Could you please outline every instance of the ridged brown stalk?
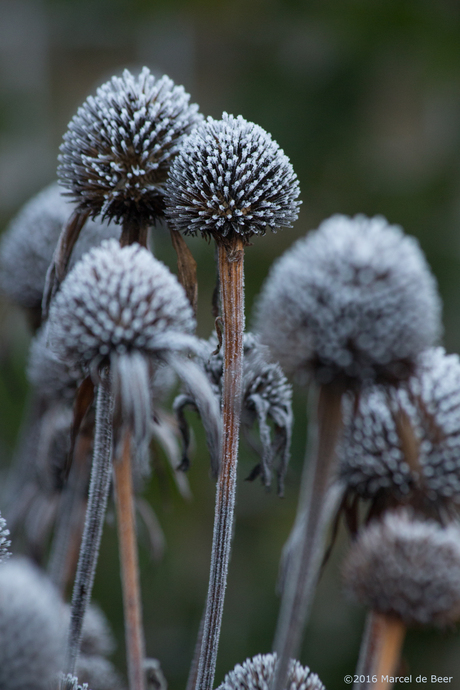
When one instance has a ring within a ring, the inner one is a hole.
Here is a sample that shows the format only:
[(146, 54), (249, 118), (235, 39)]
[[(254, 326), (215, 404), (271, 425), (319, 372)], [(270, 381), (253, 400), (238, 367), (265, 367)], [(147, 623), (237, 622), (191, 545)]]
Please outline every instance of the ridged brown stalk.
[[(387, 616), (376, 612), (370, 612), (367, 617), (357, 669), (358, 682), (354, 684), (354, 690), (385, 690), (393, 685), (385, 679), (395, 675), (399, 661), (406, 630), (404, 623), (399, 618)], [(376, 679), (374, 683), (372, 678)]]
[(282, 600), (273, 649), (279, 658), (273, 686), (274, 690), (283, 690), (286, 686), (290, 658), (296, 658), (300, 649), (304, 628), (313, 597), (320, 569), (327, 526), (335, 505), (334, 494), (329, 491), (335, 463), (336, 445), (342, 424), (341, 403), (343, 390), (339, 385), (333, 383), (320, 387), (318, 400), (317, 429), (312, 428), (313, 439), (308, 448), (301, 493), (299, 500), (300, 509), (304, 514), (303, 519), (299, 520), (299, 527), (291, 552), (284, 583)]
[(243, 239), (235, 235), (232, 241), (218, 242), (218, 258), (221, 292), (221, 304), (224, 327), (224, 362), (222, 403), (223, 425), (223, 438), (221, 464), (217, 487), (210, 575), (200, 656), (196, 685), (197, 690), (212, 690), (214, 678), (231, 547), (235, 502), (243, 365), (244, 297), (244, 258)]
[(123, 596), (129, 685), (130, 690), (145, 690), (145, 676), (143, 668), (143, 663), (145, 656), (145, 646), (143, 632), (136, 534), (135, 525), (135, 514), (133, 497), (131, 451), (131, 431), (126, 431), (123, 439), (121, 457), (115, 459), (114, 466), (114, 482), (118, 529)]
[(80, 647), (84, 614), (90, 601), (101, 537), (111, 479), (112, 449), (112, 440), (113, 398), (111, 390), (111, 377), (110, 372), (107, 368), (102, 374), (98, 389), (96, 408), (96, 420), (93, 457), (87, 511), (75, 581), (71, 606), (71, 617), (66, 656), (65, 672), (74, 675), (75, 669)]

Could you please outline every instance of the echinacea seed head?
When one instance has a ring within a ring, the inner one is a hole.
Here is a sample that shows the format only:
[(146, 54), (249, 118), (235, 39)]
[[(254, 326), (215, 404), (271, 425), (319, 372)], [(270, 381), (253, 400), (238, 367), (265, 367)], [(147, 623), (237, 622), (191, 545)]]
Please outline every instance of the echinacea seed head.
[(445, 527), (435, 522), (416, 519), (407, 511), (400, 510), (393, 513), (389, 512), (379, 521), (374, 521), (364, 528), (351, 548), (345, 563), (343, 572), (346, 591), (358, 602), (379, 613), (397, 617), (410, 626), (433, 626), (443, 628), (453, 626), (460, 618), (460, 529), (455, 523)]
[(299, 183), (289, 160), (269, 134), (259, 126), (246, 120), (241, 116), (236, 117), (224, 113), (221, 121), (209, 117), (192, 132), (171, 167), (166, 198), (166, 215), (173, 227), (185, 234), (197, 234), (225, 238), (233, 234), (249, 238), (255, 234), (263, 235), (269, 227), (274, 231), (282, 227), (291, 227), (298, 215), (299, 202)]
[(4, 690), (49, 690), (51, 682), (55, 681), (63, 659), (63, 640), (65, 636), (63, 605), (58, 594), (44, 575), (33, 565), (23, 558), (13, 558), (0, 565), (0, 687)]
[[(268, 690), (272, 687), (277, 663), (276, 654), (259, 655), (247, 660), (242, 664), (237, 664), (233, 670), (225, 676), (223, 683), (219, 686), (218, 690)], [(316, 674), (311, 672), (308, 667), (303, 667), (298, 661), (290, 660), (287, 685), (288, 690), (325, 690), (325, 687)]]
[(336, 215), (322, 223), (318, 230), (301, 239), (275, 263), (262, 291), (258, 306), (257, 322), (262, 341), (267, 344), (287, 374), (296, 375), (303, 381), (313, 375), (320, 384), (342, 379), (348, 384), (374, 380), (391, 381), (408, 378), (414, 358), (424, 349), (436, 343), (441, 331), (440, 319), (441, 305), (435, 282), (417, 241), (403, 233), (399, 227), (389, 225), (383, 217), (367, 218), (361, 215), (352, 218)]
[(7, 527), (7, 523), (0, 513), (0, 563), (6, 561), (11, 555), (8, 549), (11, 545), (9, 538), (10, 533)]
[[(442, 347), (427, 349), (416, 358), (414, 372), (405, 385), (391, 392), (380, 386), (371, 386), (361, 392), (357, 406), (352, 399), (344, 399), (344, 425), (342, 438), (339, 445), (340, 477), (348, 489), (365, 498), (386, 494), (401, 502), (416, 493), (428, 504), (460, 506), (460, 360), (457, 354), (447, 355)], [(408, 458), (400, 416), (404, 415), (411, 428), (415, 442), (415, 464)]]
[(135, 244), (123, 248), (114, 240), (110, 240), (86, 254), (83, 258), (67, 276), (50, 308), (49, 323), (49, 338), (50, 346), (59, 358), (70, 365), (78, 365), (87, 369), (112, 355), (122, 355), (137, 351), (149, 356), (164, 350), (182, 350), (193, 341), (190, 335), (196, 326), (190, 305), (183, 289), (176, 279), (162, 263), (155, 259), (149, 251)]
[[(56, 182), (44, 189), (25, 204), (13, 220), (2, 238), (0, 249), (0, 288), (7, 296), (22, 307), (41, 310), (41, 306), (47, 271), (62, 229), (74, 210), (74, 205), (62, 195), (60, 187)], [(71, 268), (92, 246), (98, 245), (103, 239), (119, 238), (121, 229), (117, 224), (90, 220), (85, 225), (76, 244), (70, 264)]]
[(91, 217), (100, 215), (110, 219), (125, 220), (134, 216), (152, 224), (163, 212), (163, 193), (170, 164), (176, 155), (184, 137), (202, 119), (197, 106), (189, 104), (190, 96), (167, 76), (156, 79), (145, 66), (138, 76), (134, 76), (126, 69), (121, 77), (115, 76), (97, 90), (96, 95), (88, 98), (71, 121), (60, 150), (58, 173), (60, 183), (67, 188), (82, 210), (89, 210)]

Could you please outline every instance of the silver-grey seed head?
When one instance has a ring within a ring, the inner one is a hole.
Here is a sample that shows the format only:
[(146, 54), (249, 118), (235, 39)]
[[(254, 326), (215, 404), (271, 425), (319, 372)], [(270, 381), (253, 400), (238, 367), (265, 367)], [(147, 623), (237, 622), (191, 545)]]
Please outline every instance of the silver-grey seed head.
[(9, 538), (10, 533), (7, 527), (7, 523), (0, 513), (0, 563), (6, 561), (10, 556), (9, 548), (11, 545)]
[(22, 558), (13, 558), (0, 565), (0, 687), (5, 690), (49, 690), (51, 682), (55, 681), (63, 659), (63, 642), (65, 635), (63, 612), (63, 605), (58, 594), (47, 579), (34, 565)]
[(390, 226), (383, 217), (367, 218), (361, 215), (350, 218), (336, 214), (321, 224), (318, 230), (301, 239), (275, 263), (264, 286), (258, 303), (257, 326), (263, 342), (267, 344), (287, 374), (296, 375), (303, 381), (313, 374), (319, 383), (326, 383), (340, 376), (348, 383), (377, 379), (392, 380), (407, 377), (413, 360), (420, 351), (436, 343), (441, 331), (440, 317), (441, 305), (435, 281), (416, 239), (405, 235), (398, 226)]
[[(26, 308), (41, 309), (42, 300), (47, 270), (51, 262), (56, 245), (62, 229), (74, 210), (74, 205), (62, 196), (60, 186), (54, 182), (32, 198), (19, 212), (13, 220), (2, 238), (0, 249), (0, 289), (13, 301)], [(115, 224), (89, 220), (85, 225), (76, 244), (70, 263), (70, 268), (93, 246), (99, 245), (101, 241), (112, 237), (119, 238), (121, 227)]]
[[(344, 401), (344, 426), (342, 439), (339, 446), (340, 477), (348, 488), (365, 498), (372, 498), (385, 493), (390, 494), (397, 500), (404, 500), (416, 492), (430, 503), (460, 506), (460, 360), (458, 355), (446, 355), (445, 350), (439, 347), (426, 349), (416, 360), (414, 372), (405, 386), (391, 392), (380, 386), (371, 386), (361, 392), (357, 407), (351, 398)], [(406, 456), (404, 442), (398, 421), (402, 411), (412, 428), (418, 452), (417, 464), (415, 469)]]
[(181, 145), (183, 137), (202, 119), (197, 106), (189, 104), (190, 96), (167, 76), (156, 79), (145, 66), (138, 76), (133, 76), (128, 70), (124, 70), (122, 77), (114, 77), (98, 89), (96, 95), (88, 98), (71, 121), (60, 149), (58, 176), (61, 184), (68, 189), (81, 208), (89, 210), (91, 215), (120, 220), (135, 216), (152, 223), (163, 214), (163, 194), (169, 168)]
[(58, 357), (72, 366), (77, 365), (88, 367), (112, 355), (123, 355), (135, 351), (151, 356), (164, 350), (184, 349), (184, 343), (193, 342), (189, 334), (194, 330), (195, 322), (190, 305), (183, 289), (175, 278), (164, 265), (153, 257), (149, 251), (135, 244), (123, 248), (114, 240), (110, 240), (86, 254), (83, 258), (67, 276), (50, 309), (49, 322), (49, 339), (51, 347)]
[(112, 663), (103, 656), (80, 654), (77, 661), (76, 668), (76, 672), (79, 684), (86, 684), (92, 690), (125, 690), (125, 687), (119, 674)]
[(364, 528), (351, 548), (345, 563), (343, 572), (346, 591), (353, 599), (375, 611), (401, 619), (406, 625), (448, 627), (460, 620), (460, 529), (457, 523), (445, 527), (433, 521), (414, 520), (408, 511), (387, 512), (381, 521), (376, 521)]
[[(255, 655), (252, 659), (248, 659), (242, 664), (237, 664), (233, 670), (225, 676), (223, 683), (219, 686), (218, 690), (270, 690), (274, 679), (276, 664), (276, 654)], [(308, 667), (303, 667), (298, 661), (292, 660), (290, 662), (287, 688), (290, 690), (325, 690), (325, 687), (316, 674), (311, 672)]]
[(257, 125), (247, 121), (241, 116), (236, 117), (224, 113), (221, 121), (210, 117), (192, 132), (171, 167), (166, 198), (166, 215), (174, 228), (186, 234), (200, 233), (205, 236), (225, 237), (234, 233), (248, 238), (255, 234), (263, 235), (269, 227), (273, 230), (283, 227), (291, 227), (298, 215), (299, 201), (299, 184), (289, 159), (267, 132)]

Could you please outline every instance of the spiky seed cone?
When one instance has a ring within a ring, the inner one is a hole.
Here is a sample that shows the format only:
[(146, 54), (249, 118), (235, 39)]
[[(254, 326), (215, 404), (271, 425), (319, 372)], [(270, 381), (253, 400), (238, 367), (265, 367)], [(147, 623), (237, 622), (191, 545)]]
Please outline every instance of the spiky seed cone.
[(415, 357), (426, 348), (434, 345), (441, 332), (440, 316), (441, 306), (435, 282), (416, 239), (404, 235), (399, 226), (390, 226), (383, 217), (368, 218), (358, 215), (353, 218), (337, 215), (323, 222), (318, 229), (300, 240), (275, 263), (260, 297), (257, 313), (257, 330), (287, 374), (299, 376), (303, 380), (312, 376), (321, 384), (340, 377), (348, 383), (407, 378), (411, 371)]
[(7, 523), (0, 513), (0, 563), (7, 560), (11, 555), (8, 549), (11, 545), (9, 538), (10, 533), (7, 527)]
[(257, 125), (247, 121), (241, 116), (235, 117), (224, 112), (221, 121), (209, 117), (197, 128), (185, 143), (179, 155), (172, 165), (168, 181), (168, 191), (166, 199), (166, 214), (172, 226), (183, 233), (226, 238), (234, 234), (241, 235), (246, 241), (254, 234), (264, 235), (268, 227), (275, 231), (282, 227), (290, 227), (297, 218), (299, 204), (299, 184), (289, 159), (267, 132)]
[[(74, 205), (62, 195), (60, 187), (56, 182), (44, 189), (26, 203), (12, 221), (2, 238), (0, 249), (0, 288), (13, 301), (36, 314), (34, 325), (40, 324), (41, 307), (47, 271), (62, 229), (74, 209)], [(72, 265), (93, 246), (99, 245), (101, 241), (112, 237), (119, 238), (121, 229), (113, 223), (104, 223), (99, 220), (87, 222), (76, 245), (71, 264)]]
[(100, 216), (120, 221), (135, 219), (141, 223), (153, 224), (163, 213), (163, 194), (170, 165), (177, 153), (184, 137), (201, 119), (197, 106), (189, 104), (190, 97), (181, 86), (177, 86), (166, 75), (157, 80), (145, 66), (137, 77), (125, 70), (122, 77), (114, 77), (98, 89), (95, 95), (88, 98), (71, 121), (60, 150), (58, 173), (60, 183), (67, 188), (82, 210), (88, 210), (92, 217)]
[(21, 558), (14, 558), (0, 565), (0, 687), (4, 690), (48, 690), (55, 681), (62, 662), (62, 638), (64, 619), (64, 607), (57, 593), (43, 574), (32, 564)]
[(288, 158), (262, 127), (225, 113), (220, 121), (209, 118), (194, 130), (171, 167), (166, 200), (166, 216), (174, 229), (185, 234), (199, 234), (216, 239), (224, 332), (224, 360), (222, 410), (224, 426), (221, 471), (218, 481), (210, 579), (197, 682), (198, 690), (212, 690), (231, 545), (236, 485), (236, 474), (243, 373), (242, 335), (244, 328), (244, 247), (254, 234), (264, 234), (269, 226), (273, 229), (291, 225), (298, 215), (298, 182)]
[[(340, 458), (339, 475), (348, 490), (364, 498), (392, 500), (398, 502), (414, 501), (430, 510), (442, 507), (455, 509), (460, 503), (460, 358), (456, 355), (446, 355), (444, 348), (429, 348), (416, 358), (414, 372), (404, 387), (390, 393), (379, 386), (372, 386), (361, 393), (357, 407), (351, 399), (347, 400), (344, 408), (346, 421), (339, 451)], [(413, 430), (416, 447), (416, 459), (410, 460), (399, 422), (401, 411), (409, 421)]]
[[(277, 661), (276, 654), (255, 655), (252, 659), (248, 659), (242, 664), (237, 664), (233, 670), (226, 675), (218, 690), (270, 690), (273, 682)], [(308, 667), (302, 667), (298, 661), (291, 660), (289, 668), (288, 681), (287, 687), (291, 690), (326, 690), (316, 673), (311, 672)]]

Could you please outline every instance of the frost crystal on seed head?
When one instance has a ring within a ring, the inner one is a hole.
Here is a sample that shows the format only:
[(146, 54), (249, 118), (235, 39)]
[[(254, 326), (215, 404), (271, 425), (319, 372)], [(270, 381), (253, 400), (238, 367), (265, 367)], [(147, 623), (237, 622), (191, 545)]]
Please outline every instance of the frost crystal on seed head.
[[(460, 360), (458, 355), (446, 355), (445, 350), (439, 347), (427, 349), (417, 357), (414, 372), (405, 385), (390, 393), (379, 386), (373, 386), (362, 392), (356, 410), (352, 399), (344, 402), (344, 432), (339, 448), (341, 478), (349, 489), (366, 498), (373, 498), (378, 494), (387, 493), (400, 500), (416, 491), (429, 503), (460, 506)], [(397, 423), (402, 410), (413, 429), (417, 450), (415, 469), (405, 456), (403, 439)]]
[(441, 331), (440, 320), (441, 305), (435, 282), (416, 239), (405, 235), (399, 227), (389, 225), (383, 217), (366, 218), (360, 215), (353, 218), (336, 215), (322, 223), (318, 230), (301, 239), (276, 262), (265, 284), (258, 305), (258, 328), (262, 339), (270, 348), (274, 357), (288, 374), (296, 374), (304, 378), (313, 372), (319, 383), (326, 383), (339, 376), (347, 381), (392, 380), (407, 377), (417, 354), (435, 343)]
[(289, 159), (267, 132), (258, 125), (248, 122), (240, 116), (235, 117), (224, 112), (222, 120), (218, 121), (210, 117), (190, 135), (171, 168), (166, 199), (166, 215), (175, 229), (187, 234), (225, 236), (234, 233), (249, 237), (255, 234), (265, 234), (268, 227), (274, 230), (283, 227), (290, 227), (297, 218), (299, 204), (299, 184)]
[(63, 607), (59, 596), (48, 580), (38, 569), (23, 558), (13, 558), (0, 566), (0, 687), (5, 690), (48, 690), (55, 679), (63, 660), (62, 656), (64, 635)]
[(153, 257), (149, 251), (136, 244), (122, 248), (116, 240), (109, 240), (87, 254), (83, 258), (68, 275), (50, 308), (49, 325), (49, 344), (61, 360), (85, 367), (113, 354), (122, 355), (135, 351), (151, 354), (166, 349), (182, 349), (193, 341), (185, 335), (193, 331), (195, 324), (190, 305), (180, 284), (164, 265)]
[(9, 538), (10, 533), (7, 527), (7, 523), (0, 513), (0, 563), (8, 559), (11, 555), (8, 549), (11, 545)]
[[(0, 249), (0, 288), (6, 295), (23, 307), (41, 309), (41, 305), (47, 270), (51, 262), (56, 245), (62, 229), (74, 210), (74, 205), (64, 198), (57, 183), (52, 183), (26, 203), (13, 220), (2, 238)], [(98, 245), (104, 239), (119, 237), (121, 229), (118, 225), (92, 221), (88, 221), (83, 229), (75, 247), (70, 264), (71, 266), (93, 246)]]
[[(255, 655), (252, 659), (248, 659), (242, 664), (237, 664), (233, 670), (225, 676), (223, 683), (219, 686), (218, 690), (270, 690), (273, 683), (276, 665), (276, 654)], [(303, 667), (298, 661), (292, 660), (290, 662), (287, 686), (290, 690), (326, 690), (316, 673), (311, 672), (308, 667)]]
[(157, 80), (145, 66), (137, 77), (125, 70), (122, 77), (114, 77), (98, 89), (95, 97), (90, 96), (71, 121), (60, 150), (58, 173), (61, 184), (69, 190), (82, 209), (88, 209), (91, 215), (119, 219), (136, 216), (148, 222), (154, 222), (163, 212), (163, 193), (169, 167), (179, 148), (183, 138), (202, 117), (198, 113), (198, 106), (189, 104), (190, 97), (181, 86), (177, 86), (166, 75)]
[(457, 524), (444, 527), (433, 521), (422, 521), (413, 519), (408, 511), (399, 511), (395, 513), (387, 513), (381, 521), (376, 521), (364, 528), (351, 548), (344, 567), (344, 580), (346, 590), (355, 600), (377, 612), (398, 617), (407, 625), (432, 625), (438, 627), (448, 627), (460, 620), (460, 530)]

